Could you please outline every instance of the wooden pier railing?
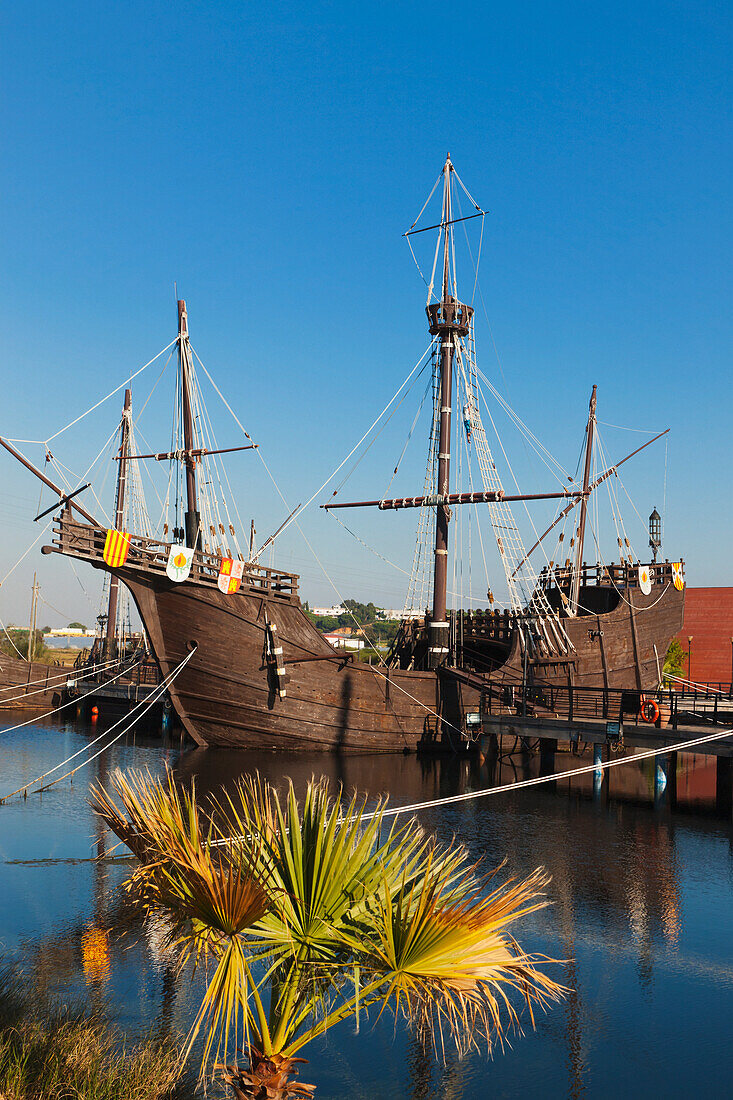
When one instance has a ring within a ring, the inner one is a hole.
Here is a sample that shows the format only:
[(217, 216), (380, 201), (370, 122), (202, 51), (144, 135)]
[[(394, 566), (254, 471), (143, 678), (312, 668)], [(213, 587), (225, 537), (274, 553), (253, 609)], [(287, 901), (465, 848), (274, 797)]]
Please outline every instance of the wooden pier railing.
[(551, 717), (570, 722), (596, 719), (600, 720), (623, 721), (626, 717), (638, 722), (642, 701), (651, 699), (656, 701), (665, 724), (675, 729), (680, 725), (705, 723), (715, 726), (733, 723), (733, 692), (710, 691), (680, 692), (674, 689), (661, 689), (655, 692), (622, 689), (529, 684), (523, 689), (521, 684), (506, 686), (484, 683), (480, 698), (480, 714), (487, 717), (511, 714), (524, 717)]

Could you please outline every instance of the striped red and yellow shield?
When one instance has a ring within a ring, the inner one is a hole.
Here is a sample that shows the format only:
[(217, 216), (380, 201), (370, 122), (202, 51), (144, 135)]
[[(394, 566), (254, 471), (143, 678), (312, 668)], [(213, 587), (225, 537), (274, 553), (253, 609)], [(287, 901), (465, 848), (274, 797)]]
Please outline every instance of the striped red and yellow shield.
[(103, 555), (105, 563), (112, 567), (118, 567), (124, 564), (128, 554), (130, 539), (129, 533), (118, 531), (114, 529), (109, 529), (106, 537)]

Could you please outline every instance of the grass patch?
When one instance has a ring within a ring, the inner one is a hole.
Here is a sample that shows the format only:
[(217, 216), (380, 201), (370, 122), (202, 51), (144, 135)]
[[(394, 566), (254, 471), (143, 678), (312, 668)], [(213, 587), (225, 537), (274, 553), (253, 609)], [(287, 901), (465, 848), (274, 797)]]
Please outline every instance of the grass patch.
[(0, 1100), (157, 1100), (183, 1100), (185, 1095), (180, 1066), (180, 1047), (173, 1041), (151, 1037), (127, 1046), (117, 1031), (100, 1015), (82, 1008), (70, 1010), (51, 1003), (36, 1003), (22, 987), (19, 977), (9, 969), (0, 970)]

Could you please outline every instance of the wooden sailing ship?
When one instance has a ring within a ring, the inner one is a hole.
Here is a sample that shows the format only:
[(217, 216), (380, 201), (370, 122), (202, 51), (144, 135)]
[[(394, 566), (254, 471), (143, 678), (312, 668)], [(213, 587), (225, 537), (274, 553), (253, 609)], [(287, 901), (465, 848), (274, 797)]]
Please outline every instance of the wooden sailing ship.
[[(202, 522), (203, 487), (197, 480), (197, 462), (212, 453), (196, 432), (194, 367), (185, 302), (179, 301), (178, 350), (181, 444), (175, 451), (141, 457), (120, 452), (120, 479), (128, 462), (139, 457), (181, 462), (187, 508), (171, 539), (124, 532), (126, 547), (122, 561), (109, 555), (110, 532), (53, 484), (65, 504), (45, 553), (60, 553), (108, 571), (131, 591), (161, 673), (167, 677), (190, 657), (168, 689), (182, 726), (199, 745), (285, 750), (406, 751), (425, 745), (458, 745), (487, 683), (516, 687), (527, 683), (626, 688), (641, 694), (658, 687), (667, 646), (682, 624), (684, 595), (681, 563), (641, 565), (619, 539), (622, 561), (609, 565), (583, 563), (589, 495), (618, 469), (620, 462), (593, 479), (591, 457), (596, 419), (594, 386), (588, 418), (583, 482), (555, 493), (506, 495), (489, 450), (475, 393), (473, 309), (458, 299), (453, 242), (453, 209), (454, 168), (449, 156), (442, 170), (442, 205), (435, 256), (443, 268), (439, 299), (426, 303), (435, 375), (431, 471), (422, 496), (327, 504), (326, 509), (373, 506), (383, 510), (418, 508), (433, 541), (432, 606), (405, 618), (385, 664), (363, 664), (329, 646), (302, 608), (296, 574), (260, 565), (257, 555), (232, 552), (224, 523)], [(508, 609), (479, 611), (448, 607), (448, 552), (452, 509), (469, 506), (487, 512), (496, 534), (510, 597)], [(550, 499), (564, 505), (558, 517), (579, 515), (571, 543), (573, 553), (561, 567), (551, 562), (538, 574), (532, 569), (510, 510), (512, 502)], [(481, 468), (482, 488), (451, 492), (452, 412), (461, 378), (465, 398), (464, 419)]]

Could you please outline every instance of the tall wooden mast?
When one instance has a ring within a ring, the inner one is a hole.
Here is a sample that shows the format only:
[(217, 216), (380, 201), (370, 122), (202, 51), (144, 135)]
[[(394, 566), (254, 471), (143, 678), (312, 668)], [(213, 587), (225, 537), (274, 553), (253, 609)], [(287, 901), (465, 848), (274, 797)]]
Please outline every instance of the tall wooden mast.
[(179, 329), (178, 336), (179, 363), (181, 376), (182, 412), (186, 475), (187, 509), (185, 516), (185, 526), (186, 546), (196, 549), (200, 530), (200, 514), (197, 508), (197, 498), (195, 469), (193, 421), (191, 405), (191, 376), (192, 372), (191, 355), (188, 337), (188, 326), (185, 300), (178, 300)]
[(586, 432), (586, 446), (583, 487), (583, 493), (581, 502), (576, 547), (575, 568), (573, 573), (572, 588), (570, 598), (570, 610), (572, 614), (577, 614), (584, 549), (584, 542), (588, 500), (590, 491), (590, 479), (596, 415), (597, 387), (593, 385), (589, 408), (589, 415)]
[(426, 306), (430, 333), (440, 337), (440, 424), (437, 483), (437, 503), (432, 616), (430, 624), (430, 642), (429, 663), (432, 668), (438, 667), (449, 656), (449, 626), (447, 619), (447, 572), (449, 507), (447, 500), (450, 489), (451, 410), (453, 383), (453, 361), (456, 337), (468, 335), (472, 308), (461, 303), (451, 294), (450, 277), (451, 211), (451, 173), (453, 169), (449, 153), (444, 166), (443, 215), (443, 274), (441, 302)]
[[(119, 464), (116, 491), (114, 528), (119, 531), (123, 529), (126, 490), (127, 462), (129, 447), (131, 408), (131, 389), (125, 389), (120, 436)], [(110, 576), (110, 584), (104, 652), (105, 659), (111, 659), (117, 655), (116, 625), (120, 580), (113, 572)]]

